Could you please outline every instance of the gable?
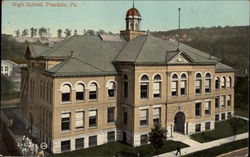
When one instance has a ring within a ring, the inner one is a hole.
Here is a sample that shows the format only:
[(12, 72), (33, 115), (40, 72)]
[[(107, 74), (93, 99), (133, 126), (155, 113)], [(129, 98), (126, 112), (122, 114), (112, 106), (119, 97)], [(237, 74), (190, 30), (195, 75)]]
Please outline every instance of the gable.
[(173, 64), (187, 64), (192, 63), (194, 62), (190, 60), (187, 56), (187, 55), (182, 52), (179, 53), (171, 59), (168, 63)]
[(26, 52), (24, 56), (26, 59), (33, 58), (31, 52), (29, 45), (26, 50)]

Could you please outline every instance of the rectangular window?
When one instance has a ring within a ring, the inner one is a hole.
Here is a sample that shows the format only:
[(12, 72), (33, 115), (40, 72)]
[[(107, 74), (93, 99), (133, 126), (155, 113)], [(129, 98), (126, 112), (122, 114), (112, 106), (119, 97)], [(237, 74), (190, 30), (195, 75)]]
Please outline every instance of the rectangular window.
[(141, 86), (141, 99), (147, 99), (148, 97), (148, 83), (144, 83), (146, 82), (142, 83), (141, 82), (140, 88)]
[(108, 142), (112, 142), (115, 141), (115, 131), (112, 131), (107, 133), (107, 138)]
[(186, 82), (187, 81), (183, 80), (180, 82), (180, 86), (181, 90), (180, 88), (181, 92), (181, 95), (186, 95)]
[(195, 83), (195, 93), (197, 94), (201, 94), (201, 80), (196, 80)]
[(127, 123), (127, 116), (128, 112), (127, 114), (127, 108), (123, 107), (123, 121), (126, 125)]
[(61, 141), (61, 152), (66, 152), (71, 150), (70, 145), (70, 140), (66, 140), (68, 141)]
[(97, 126), (97, 111), (95, 108), (94, 110), (90, 110), (89, 113), (89, 127)]
[(143, 125), (147, 125), (147, 119), (148, 113), (148, 109), (143, 109), (141, 110), (140, 111), (140, 125), (142, 126)]
[[(65, 102), (70, 101), (70, 93), (62, 93), (62, 102)], [(45, 90), (45, 87), (44, 88)]]
[(216, 96), (215, 99), (215, 108), (219, 108), (219, 96)]
[(61, 130), (63, 131), (70, 130), (70, 113), (62, 113), (61, 116)]
[(160, 96), (160, 82), (154, 82), (153, 85), (153, 97), (155, 98), (159, 98)]
[(108, 95), (111, 99), (111, 97), (115, 97), (115, 89), (108, 89)]
[(76, 111), (75, 115), (76, 117), (75, 124), (75, 128), (78, 129), (84, 128), (84, 111)]
[(108, 110), (108, 115), (107, 120), (108, 118), (108, 123), (113, 122), (114, 122), (115, 112), (115, 107), (109, 107)]
[(84, 147), (84, 138), (77, 138), (79, 139), (75, 139), (75, 149), (77, 150), (85, 148)]
[(228, 111), (227, 116), (228, 119), (232, 118), (232, 116), (231, 112), (229, 112)]
[(84, 98), (84, 92), (76, 92), (76, 101), (82, 101)]
[(221, 98), (221, 102), (220, 103), (221, 107), (225, 107), (225, 95), (222, 95)]
[(177, 82), (179, 81), (172, 81), (171, 86), (171, 90), (172, 96), (177, 96)]
[(129, 97), (128, 96), (128, 83), (129, 82), (125, 81), (123, 83), (123, 93), (125, 98)]
[(231, 95), (227, 95), (227, 106), (231, 106)]
[(92, 147), (97, 145), (97, 135), (93, 136), (90, 136), (89, 139), (89, 147)]
[(206, 79), (205, 82), (205, 93), (210, 93), (211, 92), (210, 88), (211, 90), (211, 80), (210, 79)]
[(148, 135), (146, 134), (142, 135), (141, 136), (140, 141), (141, 145), (147, 144), (148, 142)]
[(153, 108), (153, 122), (156, 123), (160, 123), (160, 118), (161, 108), (159, 107), (157, 108)]
[(197, 102), (199, 103), (195, 103), (195, 116), (201, 116), (201, 102)]
[(201, 124), (196, 124), (195, 127), (195, 132), (200, 132), (201, 130)]
[(89, 98), (90, 100), (94, 100), (97, 99), (97, 85), (93, 84), (91, 84), (89, 88)]
[(215, 121), (219, 121), (220, 120), (220, 116), (221, 115), (217, 114), (215, 116)]
[(211, 102), (210, 101), (206, 101), (205, 104), (205, 113), (206, 115), (210, 115), (211, 113)]
[(221, 120), (225, 120), (225, 113), (222, 113), (221, 116)]
[(210, 130), (210, 122), (206, 122), (205, 124), (205, 128), (206, 132), (208, 130)]

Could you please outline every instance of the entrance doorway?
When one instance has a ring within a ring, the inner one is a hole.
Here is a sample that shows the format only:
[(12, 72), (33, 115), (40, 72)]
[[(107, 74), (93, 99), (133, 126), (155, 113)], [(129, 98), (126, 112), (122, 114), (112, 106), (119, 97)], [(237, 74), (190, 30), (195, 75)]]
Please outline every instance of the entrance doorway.
[(174, 118), (174, 130), (175, 132), (179, 132), (183, 134), (185, 134), (185, 125), (184, 127), (185, 123), (185, 114), (183, 112), (180, 112), (176, 113), (176, 114)]

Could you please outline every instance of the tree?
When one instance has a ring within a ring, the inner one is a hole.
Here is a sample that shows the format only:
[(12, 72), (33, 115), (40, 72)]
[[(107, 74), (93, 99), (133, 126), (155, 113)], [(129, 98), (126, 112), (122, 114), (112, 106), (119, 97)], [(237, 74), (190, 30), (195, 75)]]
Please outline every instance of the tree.
[(87, 33), (86, 31), (87, 35), (92, 36), (96, 35), (95, 34), (95, 31), (93, 30), (87, 30)]
[(74, 30), (74, 35), (77, 35), (77, 30)]
[(29, 30), (28, 29), (24, 29), (22, 32), (22, 36), (28, 36), (29, 32)]
[(58, 39), (59, 38), (63, 37), (62, 36), (62, 29), (58, 29), (57, 32)]
[(71, 35), (71, 30), (70, 30), (67, 28), (64, 33), (65, 33), (66, 37), (72, 36)]
[(20, 31), (18, 30), (15, 31), (16, 37), (19, 37), (20, 35)]
[(100, 31), (96, 31), (97, 36), (98, 35), (107, 33), (103, 30), (101, 29), (98, 30)]
[(40, 39), (44, 39), (47, 34), (47, 29), (43, 27), (41, 28), (39, 28), (39, 36), (42, 38)]
[(151, 132), (149, 134), (149, 140), (147, 141), (151, 142), (151, 143), (157, 151), (157, 155), (158, 154), (158, 150), (163, 146), (167, 138), (166, 136), (167, 132), (168, 131), (164, 128), (160, 126), (162, 125), (158, 123), (155, 123), (153, 128), (151, 128)]
[(30, 33), (32, 39), (36, 34), (36, 29), (32, 27), (31, 29), (30, 27)]

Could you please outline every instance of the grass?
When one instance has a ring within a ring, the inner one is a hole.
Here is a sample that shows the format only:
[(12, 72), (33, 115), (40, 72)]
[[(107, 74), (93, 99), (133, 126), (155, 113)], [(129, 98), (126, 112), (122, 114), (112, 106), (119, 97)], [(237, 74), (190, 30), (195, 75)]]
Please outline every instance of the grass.
[[(124, 144), (120, 142), (113, 142), (90, 148), (88, 148), (80, 150), (58, 154), (51, 155), (54, 157), (60, 156), (115, 156), (118, 151), (118, 156), (120, 157), (122, 156), (137, 157), (137, 153), (140, 153), (140, 156), (152, 156), (157, 154), (157, 152), (154, 148), (151, 144), (149, 144), (137, 147), (134, 148), (128, 145)], [(170, 141), (166, 141), (165, 145), (158, 151), (158, 153), (164, 153), (176, 150), (177, 145), (178, 145), (182, 148), (187, 147), (189, 146), (185, 144), (180, 142), (174, 141), (168, 140)]]
[[(209, 131), (208, 132), (204, 132), (196, 134), (190, 136), (191, 138), (192, 139), (202, 143), (211, 141), (227, 137), (232, 136), (234, 136), (233, 130), (230, 124), (230, 120), (225, 120), (227, 121), (223, 121), (215, 123), (215, 130)], [(236, 134), (239, 134), (243, 133), (248, 132), (248, 122), (242, 119), (238, 118), (237, 119), (237, 129)]]
[(215, 157), (221, 154), (228, 153), (226, 152), (231, 152), (231, 151), (243, 148), (248, 147), (248, 139), (244, 139), (242, 140), (236, 141), (221, 145), (221, 146), (214, 147), (212, 148), (200, 151), (183, 156), (185, 157)]

